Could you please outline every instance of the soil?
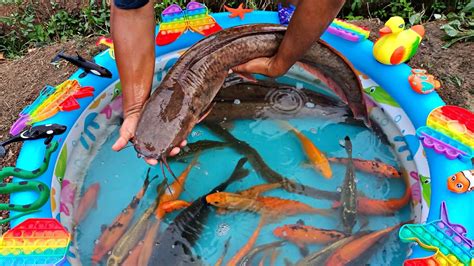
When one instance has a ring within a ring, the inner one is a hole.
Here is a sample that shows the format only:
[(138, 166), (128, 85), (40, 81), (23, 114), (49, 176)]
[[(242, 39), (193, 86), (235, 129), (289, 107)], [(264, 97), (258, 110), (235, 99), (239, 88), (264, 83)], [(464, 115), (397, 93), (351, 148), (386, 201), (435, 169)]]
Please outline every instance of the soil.
[[(0, 140), (8, 139), (10, 126), (17, 118), (20, 111), (35, 99), (45, 84), (56, 85), (67, 79), (77, 68), (63, 61), (54, 65), (49, 62), (59, 51), (63, 50), (68, 54), (72, 54), (76, 51), (81, 51), (81, 55), (89, 58), (98, 53), (100, 49), (95, 46), (95, 39), (86, 38), (79, 40), (74, 40), (32, 50), (21, 59), (0, 62)], [(474, 47), (473, 43), (458, 43), (447, 49), (442, 48), (443, 42), (441, 38), (445, 35), (439, 28), (444, 22), (436, 21), (425, 24), (426, 35), (418, 52), (409, 63), (412, 67), (426, 69), (442, 81), (443, 87), (439, 92), (442, 98), (450, 105), (458, 105), (473, 110), (474, 97), (473, 70), (472, 52)], [(8, 147), (8, 151), (5, 157), (0, 159), (0, 166), (14, 166), (20, 147), (19, 143)], [(376, 33), (383, 23), (377, 19), (371, 20), (356, 21), (353, 23), (369, 28), (373, 34), (369, 37), (373, 40), (377, 37)], [(0, 202), (7, 202), (8, 198), (0, 194)], [(8, 213), (2, 212), (0, 216), (7, 217)]]

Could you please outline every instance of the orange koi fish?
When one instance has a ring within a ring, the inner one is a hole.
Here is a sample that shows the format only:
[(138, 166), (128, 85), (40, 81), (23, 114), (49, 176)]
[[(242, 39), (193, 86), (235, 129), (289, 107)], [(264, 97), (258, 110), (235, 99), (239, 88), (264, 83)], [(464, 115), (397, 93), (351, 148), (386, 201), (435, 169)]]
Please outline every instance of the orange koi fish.
[[(395, 198), (384, 200), (374, 199), (366, 197), (360, 196), (356, 199), (358, 200), (357, 209), (358, 213), (365, 215), (391, 215), (405, 206), (410, 202), (411, 196), (411, 190), (408, 188), (405, 193), (401, 198)], [(337, 208), (340, 206), (340, 202), (336, 202), (333, 204), (333, 208)]]
[(80, 201), (76, 211), (75, 211), (73, 219), (74, 224), (77, 225), (87, 216), (91, 208), (91, 207), (96, 208), (97, 208), (97, 199), (100, 189), (100, 184), (98, 183), (93, 183), (87, 190), (83, 195)]
[(256, 229), (245, 245), (236, 253), (226, 265), (230, 266), (234, 266), (238, 264), (243, 257), (249, 252), (255, 243), (266, 220), (265, 216), (262, 216), (258, 225)]
[(324, 153), (319, 150), (312, 142), (309, 138), (302, 134), (302, 133), (285, 121), (279, 121), (280, 125), (293, 133), (299, 140), (305, 153), (311, 164), (316, 170), (321, 172), (324, 177), (328, 179), (332, 177), (332, 171), (329, 162)]
[(133, 218), (135, 212), (140, 202), (144, 196), (149, 185), (157, 176), (150, 178), (149, 174), (151, 169), (149, 168), (146, 175), (146, 178), (141, 188), (133, 198), (129, 204), (115, 219), (103, 232), (97, 241), (91, 258), (93, 263), (99, 263), (107, 252), (109, 252), (123, 235), (126, 231), (129, 225)]
[[(358, 159), (352, 158), (355, 169), (360, 171), (371, 174), (381, 177), (390, 178), (400, 178), (401, 174), (396, 168), (390, 165), (377, 160), (373, 161), (369, 160)], [(329, 162), (332, 162), (342, 164), (348, 164), (348, 158), (332, 158), (328, 158)]]
[[(282, 187), (281, 183), (274, 183), (270, 184), (265, 184), (257, 185), (245, 190), (236, 193), (238, 194), (245, 197), (254, 199), (258, 197), (267, 191)], [(216, 213), (221, 215), (226, 213), (226, 209), (220, 208), (216, 210)]]
[(167, 212), (163, 206), (165, 204), (167, 204), (167, 208), (174, 204), (174, 208), (176, 208), (178, 204), (170, 202), (176, 201), (184, 190), (184, 185), (191, 170), (197, 164), (197, 160), (199, 156), (198, 152), (193, 159), (180, 175), (176, 179), (166, 190), (164, 194), (161, 197), (158, 205), (155, 211), (155, 220), (149, 220), (149, 229), (147, 232), (143, 241), (143, 245), (138, 262), (138, 265), (147, 265), (153, 249), (155, 240), (159, 230), (161, 220), (165, 216)]
[(257, 185), (245, 190), (238, 192), (239, 195), (249, 198), (255, 198), (260, 197), (260, 195), (270, 190), (276, 189), (282, 187), (281, 183), (273, 183), (269, 184), (265, 184)]
[(324, 265), (331, 266), (343, 266), (348, 264), (356, 259), (382, 239), (386, 237), (390, 233), (394, 231), (404, 224), (404, 223), (378, 231), (373, 232), (355, 239), (335, 251), (328, 259)]
[(172, 200), (174, 201), (170, 201), (163, 203), (161, 207), (165, 213), (170, 213), (180, 209), (186, 208), (190, 206), (191, 204), (188, 202), (181, 200)]
[(245, 197), (241, 195), (227, 192), (219, 192), (208, 195), (205, 200), (210, 204), (214, 206), (231, 210), (242, 210), (256, 212), (264, 214), (276, 219), (283, 216), (291, 216), (303, 213), (311, 213), (323, 215), (327, 215), (329, 214), (327, 210), (317, 209), (298, 201), (291, 200), (272, 197), (259, 197), (255, 199)]
[(300, 220), (295, 224), (286, 225), (275, 228), (273, 232), (275, 236), (289, 241), (295, 244), (301, 248), (305, 248), (306, 245), (311, 244), (327, 244), (341, 239), (347, 237), (345, 233), (335, 230), (327, 230), (305, 225), (303, 221)]
[(448, 183), (447, 185), (449, 190), (456, 193), (462, 193), (474, 191), (474, 170), (466, 170), (455, 174), (455, 175), (450, 176), (447, 181)]

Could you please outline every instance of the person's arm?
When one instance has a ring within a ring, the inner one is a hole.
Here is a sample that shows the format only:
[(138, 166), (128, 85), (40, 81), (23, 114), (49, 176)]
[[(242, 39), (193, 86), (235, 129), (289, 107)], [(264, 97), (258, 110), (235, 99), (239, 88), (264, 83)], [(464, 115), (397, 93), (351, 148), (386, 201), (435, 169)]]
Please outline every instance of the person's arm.
[[(155, 19), (153, 1), (141, 0), (114, 0), (111, 7), (111, 31), (114, 44), (115, 54), (122, 87), (123, 101), (124, 121), (120, 130), (120, 136), (112, 147), (113, 150), (118, 151), (124, 148), (127, 144), (134, 136), (141, 112), (143, 106), (150, 95), (154, 72), (155, 56), (155, 45), (154, 41)], [(157, 160), (153, 159), (144, 159), (150, 164), (157, 164)], [(172, 150), (171, 155), (179, 153), (179, 147)]]
[(314, 42), (318, 40), (324, 31), (336, 16), (344, 4), (345, 0), (295, 0), (287, 1), (296, 5), (296, 9), (293, 15), (283, 40), (276, 55), (270, 58), (257, 58), (234, 68), (233, 71), (240, 72), (263, 74), (267, 76), (274, 77), (285, 74), (292, 65), (304, 55)]

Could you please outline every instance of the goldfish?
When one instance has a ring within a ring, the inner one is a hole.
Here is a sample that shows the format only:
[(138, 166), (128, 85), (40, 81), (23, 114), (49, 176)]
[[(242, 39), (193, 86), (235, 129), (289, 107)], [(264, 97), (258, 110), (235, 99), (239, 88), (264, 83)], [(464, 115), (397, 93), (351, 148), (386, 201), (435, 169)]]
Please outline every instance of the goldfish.
[(188, 202), (181, 200), (174, 200), (172, 201), (164, 202), (161, 207), (165, 213), (169, 213), (177, 210), (189, 207), (191, 204)]
[(126, 208), (119, 214), (111, 224), (111, 225), (107, 227), (97, 241), (91, 258), (93, 263), (98, 263), (108, 251), (110, 251), (123, 234), (124, 234), (132, 220), (139, 203), (145, 194), (147, 189), (149, 185), (153, 179), (157, 178), (157, 175), (151, 179), (149, 175), (151, 168), (149, 168), (146, 175), (146, 178), (143, 185)]
[[(390, 215), (399, 210), (405, 206), (410, 202), (411, 196), (411, 191), (408, 187), (404, 194), (401, 198), (395, 198), (384, 200), (374, 199), (366, 197), (360, 196), (357, 199), (358, 204), (357, 205), (357, 212), (364, 215)], [(333, 204), (333, 208), (337, 208), (341, 206), (340, 202), (336, 202)]]
[(305, 153), (311, 164), (316, 170), (321, 172), (324, 177), (328, 179), (332, 177), (332, 170), (330, 166), (329, 162), (325, 155), (314, 145), (312, 141), (298, 130), (285, 121), (278, 122), (285, 128), (290, 131), (298, 138)]
[(273, 183), (269, 184), (265, 184), (257, 185), (245, 190), (238, 192), (239, 195), (250, 198), (256, 198), (258, 197), (265, 192), (271, 190), (276, 189), (282, 187), (281, 183)]
[(236, 253), (226, 265), (230, 266), (234, 266), (241, 261), (241, 260), (251, 249), (255, 243), (259, 235), (262, 228), (265, 223), (266, 217), (262, 216), (256, 229), (249, 239), (247, 243)]
[(354, 165), (352, 159), (352, 144), (350, 138), (346, 135), (344, 147), (347, 153), (348, 157), (348, 162), (345, 176), (341, 190), (340, 198), (341, 206), (340, 204), (342, 222), (344, 229), (345, 234), (351, 234), (357, 218), (357, 189), (355, 179), (355, 172)]
[(149, 229), (143, 241), (143, 247), (140, 253), (138, 261), (138, 265), (147, 265), (150, 257), (152, 253), (153, 244), (158, 233), (161, 221), (166, 214), (167, 213), (172, 211), (183, 207), (187, 204), (189, 207), (189, 203), (182, 201), (176, 201), (184, 190), (184, 185), (191, 170), (197, 164), (197, 160), (199, 156), (200, 152), (195, 154), (193, 159), (176, 179), (168, 188), (165, 192), (161, 197), (158, 205), (155, 211), (155, 219), (149, 221), (148, 225)]
[(400, 227), (403, 223), (398, 225), (392, 226), (382, 230), (373, 232), (357, 238), (344, 245), (335, 251), (326, 261), (325, 265), (330, 266), (341, 266), (346, 265), (352, 262), (361, 256), (365, 252), (375, 245), (382, 239), (386, 238), (386, 236)]
[(99, 183), (95, 183), (88, 187), (88, 188), (85, 193), (84, 193), (74, 214), (73, 218), (73, 222), (76, 226), (77, 225), (87, 216), (91, 208), (91, 207), (96, 208), (97, 208), (97, 200), (100, 189), (100, 185)]
[(221, 266), (226, 255), (228, 251), (230, 240), (230, 236), (225, 243), (224, 246), (223, 254), (220, 257), (215, 264), (215, 266)]
[[(393, 178), (400, 178), (401, 174), (396, 168), (388, 164), (386, 164), (378, 160), (373, 161), (369, 160), (358, 159), (352, 158), (355, 169), (363, 172), (375, 175), (380, 177)], [(348, 164), (348, 158), (338, 158), (332, 157), (327, 159), (331, 162), (342, 164)]]
[(168, 186), (166, 178), (164, 179), (157, 188), (157, 193), (158, 195), (153, 204), (151, 204), (139, 218), (137, 222), (131, 227), (127, 231), (115, 244), (107, 261), (107, 266), (121, 265), (126, 258), (128, 257), (129, 253), (134, 247), (141, 239), (145, 235), (149, 218), (153, 216), (155, 208), (159, 205), (161, 196), (164, 194), (166, 186)]
[(206, 196), (207, 203), (217, 207), (224, 208), (230, 210), (242, 210), (256, 212), (268, 215), (275, 219), (285, 216), (291, 216), (303, 213), (311, 213), (325, 215), (329, 213), (325, 210), (314, 208), (308, 205), (298, 201), (291, 200), (274, 197), (257, 197), (256, 199), (248, 198), (238, 194), (225, 192), (218, 192)]
[(330, 244), (322, 249), (315, 252), (305, 257), (296, 263), (297, 266), (318, 265), (323, 265), (324, 263), (329, 257), (334, 252), (339, 249), (343, 246), (361, 236), (368, 234), (369, 232), (364, 231), (339, 240)]
[(274, 229), (273, 234), (277, 237), (287, 240), (295, 244), (302, 250), (302, 254), (307, 255), (306, 245), (311, 244), (325, 244), (333, 242), (341, 239), (347, 237), (347, 234), (336, 230), (327, 230), (305, 225), (303, 221), (299, 220), (296, 224), (283, 225)]
[(447, 181), (448, 189), (453, 192), (457, 193), (461, 193), (470, 192), (474, 190), (474, 170), (466, 170), (455, 174), (455, 175), (450, 176)]

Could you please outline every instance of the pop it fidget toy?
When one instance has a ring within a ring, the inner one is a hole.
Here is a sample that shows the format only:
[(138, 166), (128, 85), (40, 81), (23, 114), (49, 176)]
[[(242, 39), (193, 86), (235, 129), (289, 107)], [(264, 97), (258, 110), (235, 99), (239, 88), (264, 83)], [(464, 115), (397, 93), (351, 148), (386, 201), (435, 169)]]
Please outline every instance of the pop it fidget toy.
[[(416, 241), (420, 246), (427, 250), (434, 251), (435, 255), (429, 258), (436, 260), (437, 264), (435, 265), (467, 265), (474, 266), (473, 245), (473, 241), (466, 237), (467, 231), (462, 225), (450, 223), (448, 217), (447, 207), (444, 201), (441, 205), (441, 210), (440, 219), (423, 225), (409, 224), (402, 226), (399, 232), (400, 239), (404, 242), (412, 242)], [(413, 266), (418, 264), (409, 264)]]
[(6, 232), (0, 240), (0, 265), (39, 265), (43, 264), (54, 265), (62, 261), (65, 257), (70, 240), (70, 235), (56, 219), (34, 218), (25, 221)]
[(452, 160), (457, 159), (464, 161), (471, 159), (473, 155), (472, 149), (461, 143), (429, 127), (422, 127), (417, 130), (417, 135), (421, 140), (424, 147), (430, 148), (434, 149), (437, 153), (444, 154), (447, 158)]
[(335, 19), (330, 25), (327, 30), (328, 33), (338, 36), (349, 41), (355, 42), (359, 42), (368, 38), (370, 31), (367, 30), (363, 28), (344, 21), (339, 19)]
[(474, 148), (474, 114), (467, 110), (460, 107), (454, 106), (443, 106), (432, 111), (429, 116), (426, 125), (458, 141), (471, 148)]

